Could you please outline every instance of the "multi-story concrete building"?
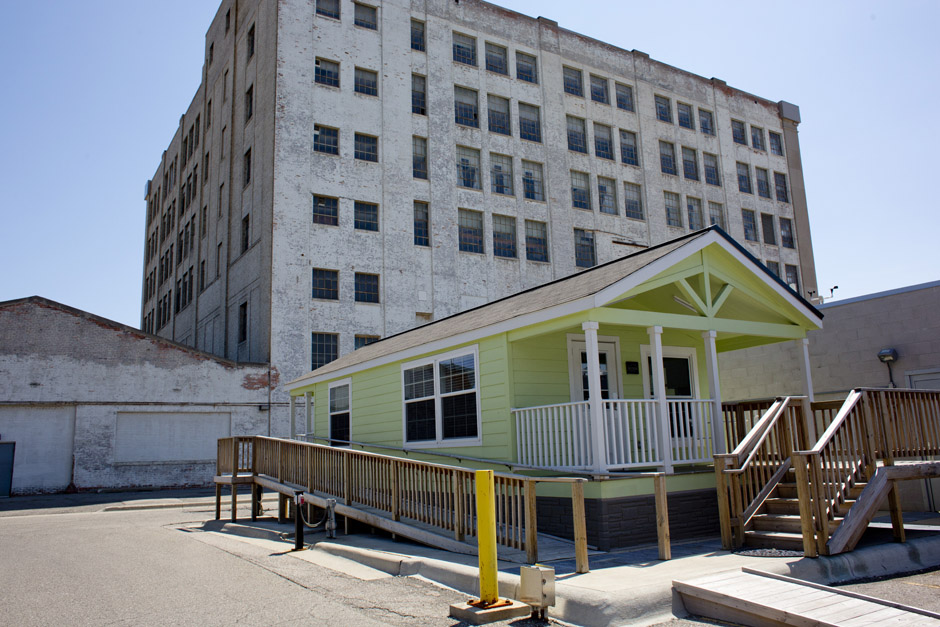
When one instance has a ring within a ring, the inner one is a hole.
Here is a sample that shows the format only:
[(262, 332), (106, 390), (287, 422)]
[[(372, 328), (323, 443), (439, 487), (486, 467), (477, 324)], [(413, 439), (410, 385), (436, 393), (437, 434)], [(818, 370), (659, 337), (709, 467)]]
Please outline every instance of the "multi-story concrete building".
[(203, 80), (146, 190), (147, 211), (142, 308), (143, 329), (238, 361), (270, 361), (288, 380), (365, 343), (717, 223), (806, 297), (817, 291), (797, 132), (799, 108), (786, 102), (773, 102), (659, 62), (638, 51), (628, 51), (566, 30), (548, 18), (532, 18), (477, 0), (224, 0), (206, 35)]

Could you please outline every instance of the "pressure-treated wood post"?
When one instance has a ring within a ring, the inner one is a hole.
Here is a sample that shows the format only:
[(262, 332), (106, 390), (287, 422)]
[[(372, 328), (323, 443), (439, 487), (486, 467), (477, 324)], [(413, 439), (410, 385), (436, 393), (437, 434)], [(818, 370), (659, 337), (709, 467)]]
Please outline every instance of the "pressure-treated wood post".
[(455, 470), (451, 471), (452, 477), (452, 485), (454, 508), (454, 536), (456, 541), (463, 541), (464, 536), (463, 531), (463, 522), (464, 514), (463, 509), (462, 480), (461, 475), (462, 471)]
[(534, 564), (538, 561), (537, 518), (536, 481), (532, 480), (526, 480), (524, 486), (525, 514), (525, 541), (527, 560), (528, 564)]
[(658, 549), (659, 560), (671, 560), (671, 548), (669, 526), (666, 480), (664, 473), (656, 473), (654, 476), (654, 487), (657, 531)]
[(729, 473), (730, 481), (731, 504), (730, 513), (733, 521), (730, 526), (732, 533), (732, 544), (735, 549), (743, 546), (744, 540), (743, 506), (742, 501), (740, 479), (741, 475), (738, 473)]
[(577, 480), (572, 483), (572, 503), (574, 530), (574, 537), (576, 553), (576, 573), (585, 573), (589, 572), (587, 541), (583, 480)]
[(794, 469), (798, 495), (801, 528), (805, 557), (817, 557), (818, 554), (814, 529), (812, 496), (807, 469), (807, 456), (795, 452), (791, 457), (791, 465)]
[(215, 520), (220, 520), (221, 514), (222, 485), (219, 483), (215, 483)]
[(733, 548), (732, 543), (732, 536), (727, 476), (724, 472), (728, 465), (728, 458), (724, 455), (718, 455), (714, 456), (715, 464), (716, 488), (719, 512), (722, 547), (729, 551)]
[(390, 476), (392, 484), (392, 493), (391, 514), (394, 521), (400, 520), (400, 507), (401, 493), (399, 481), (399, 462), (396, 460), (392, 460), (391, 465)]

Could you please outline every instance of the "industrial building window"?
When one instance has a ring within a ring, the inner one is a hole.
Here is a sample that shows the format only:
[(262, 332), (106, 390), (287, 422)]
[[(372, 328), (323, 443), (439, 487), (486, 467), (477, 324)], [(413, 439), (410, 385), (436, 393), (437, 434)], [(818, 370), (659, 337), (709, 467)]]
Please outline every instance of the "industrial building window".
[(775, 261), (765, 261), (766, 265), (769, 271), (776, 277), (780, 277), (780, 271), (779, 262)]
[(611, 127), (594, 122), (595, 155), (600, 158), (613, 160), (613, 143)]
[(709, 153), (703, 153), (705, 179), (706, 183), (717, 186), (720, 186), (720, 179), (717, 156)]
[(790, 219), (782, 217), (779, 219), (780, 223), (781, 246), (793, 249), (795, 247), (793, 235), (792, 221)]
[(517, 78), (523, 81), (538, 84), (537, 62), (536, 57), (522, 52), (516, 51), (516, 62)]
[(733, 140), (735, 143), (747, 146), (747, 140), (745, 130), (745, 126), (743, 122), (738, 120), (731, 120)]
[(784, 155), (783, 146), (781, 135), (775, 132), (769, 131), (769, 137), (770, 149), (772, 154), (782, 156)]
[(480, 161), (480, 152), (476, 149), (461, 146), (457, 146), (456, 152), (457, 156), (456, 164), (457, 172), (458, 186), (481, 190)]
[(739, 162), (737, 164), (737, 171), (739, 191), (745, 193), (752, 194), (752, 188), (749, 165)]
[(726, 229), (724, 216), (723, 205), (720, 203), (709, 201), (708, 205), (709, 209), (709, 225), (716, 225), (723, 229)]
[(764, 133), (763, 129), (752, 125), (751, 128), (751, 136), (752, 148), (763, 151), (766, 150), (764, 140)]
[(774, 175), (776, 195), (778, 201), (789, 203), (789, 200), (787, 182), (785, 174), (775, 172)]
[(673, 144), (668, 142), (659, 141), (660, 151), (661, 170), (664, 174), (677, 175), (675, 148)]
[(379, 336), (365, 335), (355, 335), (354, 342), (354, 350), (357, 350), (363, 347), (375, 342), (381, 338)]
[(616, 194), (616, 181), (606, 177), (598, 176), (597, 180), (599, 207), (600, 212), (614, 215), (618, 214)]
[(378, 77), (377, 72), (361, 68), (355, 68), (354, 87), (355, 92), (371, 96), (378, 96)]
[(473, 66), (477, 66), (476, 49), (476, 38), (455, 32), (453, 34), (453, 60), (457, 62)]
[(604, 104), (609, 104), (609, 87), (607, 78), (594, 75), (590, 75), (591, 97), (592, 101), (598, 102)]
[(494, 256), (509, 258), (514, 258), (517, 256), (516, 247), (516, 220), (512, 217), (493, 214), (493, 252)]
[(243, 159), (243, 185), (246, 186), (251, 183), (251, 149), (249, 148), (245, 153)]
[(525, 198), (530, 200), (545, 201), (543, 174), (542, 164), (523, 160), (521, 163), (523, 172), (522, 180)]
[(657, 119), (664, 122), (673, 123), (671, 104), (670, 98), (656, 95), (654, 98), (656, 110)]
[(417, 20), (411, 19), (411, 49), (418, 51), (426, 51), (426, 42), (425, 23)]
[(526, 234), (526, 257), (528, 261), (549, 262), (548, 252), (546, 223), (542, 222), (530, 220), (525, 220)]
[(355, 201), (354, 206), (354, 228), (358, 230), (371, 231), (377, 232), (379, 229), (378, 205), (374, 203)]
[(413, 136), (413, 177), (420, 179), (428, 179), (427, 143), (427, 139), (422, 137)]
[(511, 135), (510, 118), (510, 103), (508, 99), (490, 94), (487, 96), (488, 112), (488, 125), (489, 131), (506, 135)]
[(455, 96), (455, 123), (461, 125), (475, 128), (479, 127), (478, 106), (478, 92), (467, 88), (455, 86), (454, 90)]
[(681, 228), (683, 224), (680, 206), (680, 198), (679, 194), (674, 193), (666, 191), (668, 192), (664, 192), (664, 200), (667, 225)]
[(250, 214), (246, 214), (242, 219), (241, 224), (241, 253), (245, 253), (248, 249), (250, 245)]
[(249, 332), (248, 305), (247, 301), (239, 304), (238, 317), (237, 337), (238, 343), (242, 343), (248, 341)]
[(519, 115), (520, 138), (526, 140), (537, 142), (541, 142), (540, 119), (540, 112), (539, 107), (523, 103), (518, 103)]
[(799, 275), (797, 266), (788, 264), (785, 264), (785, 268), (786, 282), (795, 292), (800, 293)]
[(335, 300), (339, 300), (338, 271), (329, 269), (313, 268), (312, 273), (312, 298), (318, 299)]
[(639, 166), (636, 134), (630, 131), (620, 130), (621, 161), (625, 164)]
[(354, 281), (355, 285), (355, 301), (365, 303), (379, 303), (379, 275), (364, 273), (355, 273)]
[(247, 40), (247, 45), (246, 60), (250, 60), (254, 56), (255, 50), (255, 27), (253, 24), (248, 31)]
[(459, 251), (484, 254), (483, 229), (483, 215), (481, 212), (464, 209), (458, 209)]
[(768, 170), (756, 167), (755, 171), (757, 186), (757, 191), (759, 196), (765, 198), (771, 198), (769, 178)]
[(585, 120), (571, 116), (567, 116), (567, 138), (569, 150), (587, 154), (586, 141)]
[(486, 70), (500, 74), (508, 75), (508, 53), (505, 47), (487, 42), (485, 45), (485, 52)]
[(631, 112), (635, 110), (633, 87), (619, 83), (615, 83), (615, 89), (616, 103), (618, 108)]
[(426, 77), (421, 75), (413, 74), (412, 77), (412, 113), (420, 115), (427, 115)]
[(570, 171), (571, 187), (572, 207), (580, 209), (592, 210), (591, 204), (590, 183), (590, 178), (588, 174), (582, 172)]
[(373, 162), (378, 162), (378, 138), (374, 136), (359, 133), (355, 133), (355, 138), (354, 155), (355, 159)]
[(324, 196), (313, 195), (313, 223), (334, 226), (338, 226), (338, 199)]
[(580, 229), (574, 229), (575, 249), (575, 262), (577, 267), (588, 268), (592, 267), (596, 265), (596, 254), (595, 247), (594, 232)]
[(428, 203), (420, 201), (414, 201), (414, 217), (413, 221), (414, 229), (414, 245), (423, 246), (430, 246), (429, 217), (429, 208)]
[(338, 19), (340, 18), (340, 5), (339, 0), (316, 0), (316, 13), (323, 16)]
[(357, 26), (373, 30), (377, 30), (377, 11), (376, 7), (355, 3), (354, 16), (354, 24)]
[(563, 67), (563, 84), (565, 93), (583, 97), (583, 85), (582, 72), (578, 69), (567, 67)]
[(345, 379), (340, 381), (329, 384), (328, 392), (329, 398), (329, 431), (330, 445), (343, 447), (347, 446), (351, 436), (350, 427), (351, 420), (350, 391), (350, 379)]
[(465, 349), (418, 362), (403, 363), (402, 372), (404, 407), (405, 443), (442, 443), (476, 440), (479, 434), (479, 417), (478, 379), (476, 365), (477, 354), (474, 347), (470, 352)]
[(702, 133), (709, 135), (715, 135), (715, 131), (714, 120), (712, 112), (707, 110), (699, 109), (699, 126)]
[(338, 355), (338, 335), (329, 333), (312, 333), (312, 350), (311, 369), (314, 370), (335, 360)]
[(768, 245), (777, 245), (777, 240), (774, 216), (766, 213), (761, 213), (761, 223), (764, 243)]
[(246, 90), (245, 96), (245, 124), (252, 118), (253, 114), (253, 85)]
[(677, 114), (679, 126), (685, 128), (694, 130), (693, 108), (689, 105), (684, 103), (677, 103)]
[(742, 220), (745, 240), (759, 242), (755, 214), (752, 210), (747, 209), (742, 209)]
[(695, 150), (687, 147), (682, 147), (683, 167), (684, 177), (685, 179), (699, 181), (699, 175), (697, 159), (697, 154)]
[(641, 186), (633, 183), (625, 182), (624, 185), (625, 207), (625, 215), (629, 218), (641, 220), (645, 219), (642, 202)]
[(510, 195), (514, 195), (513, 182), (513, 172), (512, 157), (494, 153), (490, 153), (491, 179), (491, 192), (499, 194)]
[(338, 137), (339, 133), (338, 129), (319, 125), (315, 125), (314, 134), (314, 151), (334, 155), (339, 155), (339, 141)]
[(702, 209), (702, 203), (701, 199), (686, 196), (687, 204), (688, 225), (690, 230), (698, 230), (704, 228), (704, 225)]

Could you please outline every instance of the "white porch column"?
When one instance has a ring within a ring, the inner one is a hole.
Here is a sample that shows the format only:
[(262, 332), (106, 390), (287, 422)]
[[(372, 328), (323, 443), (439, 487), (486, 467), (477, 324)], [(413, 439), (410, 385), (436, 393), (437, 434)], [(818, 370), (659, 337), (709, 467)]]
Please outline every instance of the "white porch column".
[(297, 433), (296, 428), (296, 397), (292, 395), (289, 400), (290, 404), (290, 434), (291, 440), (295, 438)]
[(798, 357), (800, 361), (803, 394), (806, 398), (802, 402), (806, 426), (807, 437), (811, 446), (817, 441), (819, 435), (816, 431), (816, 421), (811, 406), (814, 401), (814, 395), (808, 346), (809, 341), (806, 337), (796, 340), (799, 348), (798, 353)]
[(727, 452), (722, 412), (716, 341), (717, 332), (713, 330), (703, 332), (710, 398), (712, 402), (712, 434), (713, 452), (720, 454)]
[(599, 326), (597, 322), (589, 321), (581, 324), (585, 334), (588, 374), (589, 407), (593, 437), (594, 471), (599, 474), (606, 472), (607, 456), (602, 393), (599, 360), (599, 351), (597, 333)]
[(656, 404), (659, 429), (658, 445), (662, 458), (665, 472), (670, 474), (673, 470), (671, 443), (671, 432), (666, 395), (664, 376), (662, 341), (661, 337), (663, 330), (661, 326), (652, 326), (647, 329), (650, 339), (653, 382), (653, 394)]
[(310, 434), (314, 433), (313, 414), (314, 405), (313, 400), (313, 396), (311, 392), (305, 392), (305, 433)]

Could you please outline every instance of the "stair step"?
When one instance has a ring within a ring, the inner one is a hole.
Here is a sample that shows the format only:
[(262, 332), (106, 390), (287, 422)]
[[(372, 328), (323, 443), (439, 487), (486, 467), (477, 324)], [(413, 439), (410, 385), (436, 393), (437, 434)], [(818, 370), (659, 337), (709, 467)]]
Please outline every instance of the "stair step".
[(801, 534), (776, 531), (764, 531), (752, 530), (745, 532), (744, 544), (749, 547), (756, 548), (774, 548), (784, 550), (803, 551), (803, 540)]
[(758, 531), (784, 532), (798, 534), (802, 533), (801, 521), (799, 515), (785, 514), (758, 514), (751, 519), (753, 526), (753, 530)]
[(767, 498), (764, 503), (764, 512), (770, 514), (799, 514), (799, 505), (798, 500), (785, 498)]

